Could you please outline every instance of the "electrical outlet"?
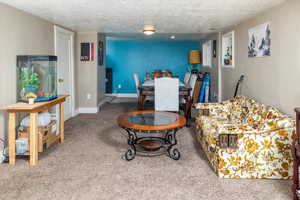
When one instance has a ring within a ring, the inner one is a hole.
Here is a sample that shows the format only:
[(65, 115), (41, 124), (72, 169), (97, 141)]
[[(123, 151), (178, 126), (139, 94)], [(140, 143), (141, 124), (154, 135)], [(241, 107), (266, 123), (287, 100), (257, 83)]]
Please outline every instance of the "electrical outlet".
[(120, 83), (118, 86), (118, 89), (121, 89), (122, 87)]
[(90, 100), (91, 98), (91, 94), (88, 93), (87, 95), (87, 99)]

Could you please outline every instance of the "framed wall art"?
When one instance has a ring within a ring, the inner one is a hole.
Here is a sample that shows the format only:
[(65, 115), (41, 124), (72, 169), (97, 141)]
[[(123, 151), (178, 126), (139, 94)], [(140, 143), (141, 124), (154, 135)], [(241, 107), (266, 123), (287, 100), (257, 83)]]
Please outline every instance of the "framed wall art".
[(90, 47), (90, 43), (86, 42), (87, 43), (82, 43), (80, 44), (81, 48), (80, 61), (90, 61), (90, 54), (91, 56)]
[(255, 27), (248, 30), (248, 57), (260, 57), (271, 56), (271, 35), (270, 22), (263, 24)]
[(202, 52), (203, 50), (202, 58), (203, 62), (202, 60), (202, 65), (205, 67), (212, 67), (212, 55), (213, 51), (212, 46), (213, 48), (213, 44), (212, 40), (211, 40), (204, 42), (202, 45)]
[(225, 67), (233, 67), (235, 66), (235, 62), (234, 57), (235, 59), (234, 52), (234, 31), (232, 31), (227, 33), (222, 36), (222, 66)]

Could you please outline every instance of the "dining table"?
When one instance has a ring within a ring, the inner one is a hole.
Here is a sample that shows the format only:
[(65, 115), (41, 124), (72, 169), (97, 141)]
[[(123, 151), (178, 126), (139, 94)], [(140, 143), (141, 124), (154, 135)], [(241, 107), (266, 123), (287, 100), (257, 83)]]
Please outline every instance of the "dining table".
[[(155, 80), (146, 80), (145, 82), (138, 87), (139, 91), (138, 102), (138, 110), (144, 110), (144, 108), (146, 97), (153, 97), (155, 92), (154, 81)], [(190, 86), (180, 81), (179, 84), (179, 98), (185, 99), (184, 100), (182, 104), (183, 104), (183, 109), (185, 116), (187, 120), (190, 118), (190, 111), (192, 103), (191, 93), (192, 89)]]

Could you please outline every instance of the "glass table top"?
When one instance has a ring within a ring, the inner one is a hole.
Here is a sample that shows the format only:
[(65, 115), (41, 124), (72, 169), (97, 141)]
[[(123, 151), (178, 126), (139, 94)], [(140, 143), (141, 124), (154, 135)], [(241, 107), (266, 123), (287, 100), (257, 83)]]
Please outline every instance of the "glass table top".
[(173, 123), (174, 123), (177, 121), (177, 117), (174, 115), (163, 113), (158, 113), (152, 112), (150, 113), (144, 113), (132, 115), (128, 116), (128, 119), (127, 119), (129, 123), (147, 126), (160, 126), (167, 125)]

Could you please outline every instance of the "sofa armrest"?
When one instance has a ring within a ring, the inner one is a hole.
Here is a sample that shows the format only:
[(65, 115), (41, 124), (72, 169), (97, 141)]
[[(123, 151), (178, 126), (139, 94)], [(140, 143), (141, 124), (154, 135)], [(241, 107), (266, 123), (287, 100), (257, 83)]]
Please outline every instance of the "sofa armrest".
[(215, 116), (221, 118), (227, 118), (227, 116), (229, 113), (230, 106), (230, 102), (228, 101), (224, 101), (226, 102), (216, 103), (200, 103), (194, 104), (195, 109), (196, 108), (198, 112), (198, 116), (210, 116), (214, 117)]

